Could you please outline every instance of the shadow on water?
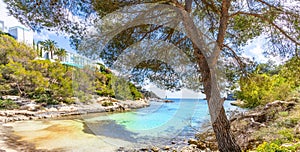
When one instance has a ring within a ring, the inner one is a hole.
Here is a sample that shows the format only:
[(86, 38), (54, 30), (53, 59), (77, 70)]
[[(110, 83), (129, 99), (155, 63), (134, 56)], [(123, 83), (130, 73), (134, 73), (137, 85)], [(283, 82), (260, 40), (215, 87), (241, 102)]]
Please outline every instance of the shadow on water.
[(138, 142), (136, 138), (134, 137), (138, 134), (129, 131), (122, 125), (117, 124), (115, 121), (111, 120), (102, 120), (102, 121), (84, 122), (83, 121), (84, 127), (83, 132), (90, 134), (101, 136), (111, 137), (112, 138), (116, 138), (127, 141), (136, 143), (137, 142)]

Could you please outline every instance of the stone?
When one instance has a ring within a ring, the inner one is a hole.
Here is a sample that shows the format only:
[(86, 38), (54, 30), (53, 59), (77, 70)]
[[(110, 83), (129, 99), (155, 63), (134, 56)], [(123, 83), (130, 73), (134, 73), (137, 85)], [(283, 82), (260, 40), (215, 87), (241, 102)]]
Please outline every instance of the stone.
[(22, 97), (18, 96), (6, 95), (7, 96), (2, 96), (2, 99), (11, 100), (16, 101), (20, 99)]
[(152, 147), (151, 150), (151, 151), (155, 152), (159, 152), (160, 148), (156, 147)]
[(141, 148), (140, 151), (148, 151), (148, 148)]
[(191, 144), (197, 145), (198, 141), (195, 139), (190, 139), (188, 140), (188, 144), (192, 145)]
[(198, 142), (197, 144), (197, 148), (201, 149), (202, 150), (206, 149), (207, 148), (206, 143), (202, 142)]
[(40, 109), (40, 105), (38, 105), (34, 103), (30, 103), (28, 104), (27, 104), (21, 107), (20, 109), (31, 111), (38, 111), (36, 110)]
[(162, 149), (165, 150), (170, 150), (170, 147), (168, 146), (166, 146)]

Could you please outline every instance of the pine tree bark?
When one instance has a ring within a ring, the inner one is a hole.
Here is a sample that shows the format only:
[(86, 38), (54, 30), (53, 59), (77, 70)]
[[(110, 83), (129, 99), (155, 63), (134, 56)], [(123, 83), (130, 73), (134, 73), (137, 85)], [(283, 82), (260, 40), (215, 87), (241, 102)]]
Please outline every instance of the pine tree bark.
[[(241, 148), (239, 146), (236, 142), (230, 129), (230, 123), (228, 119), (227, 118), (223, 105), (222, 105), (219, 112), (217, 112), (218, 114), (216, 119), (212, 121), (212, 125), (214, 132), (215, 133), (218, 145), (218, 148), (220, 152), (241, 152)], [(207, 61), (201, 51), (195, 47), (194, 48), (194, 54), (197, 60), (198, 65), (200, 68), (201, 75), (203, 84), (204, 84), (204, 92), (206, 96), (208, 103), (209, 107), (210, 105), (209, 101), (210, 102), (219, 102), (221, 101), (216, 101), (213, 99), (221, 99), (220, 95), (219, 93), (219, 97), (215, 98), (210, 97), (212, 94), (216, 95), (211, 91), (214, 91), (213, 85), (212, 81), (216, 81), (217, 80), (212, 80), (211, 71)], [(222, 103), (217, 103), (220, 104)]]

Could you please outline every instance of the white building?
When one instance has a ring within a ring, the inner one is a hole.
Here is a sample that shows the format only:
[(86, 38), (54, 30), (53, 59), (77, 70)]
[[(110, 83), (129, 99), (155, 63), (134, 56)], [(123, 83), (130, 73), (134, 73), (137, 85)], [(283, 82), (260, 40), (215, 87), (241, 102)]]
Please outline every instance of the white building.
[(19, 26), (17, 26), (9, 28), (8, 33), (12, 35), (18, 42), (24, 43), (30, 46), (33, 46), (33, 34), (32, 30), (24, 28)]
[(4, 26), (4, 21), (1, 21), (0, 19), (0, 31), (4, 32), (5, 27)]

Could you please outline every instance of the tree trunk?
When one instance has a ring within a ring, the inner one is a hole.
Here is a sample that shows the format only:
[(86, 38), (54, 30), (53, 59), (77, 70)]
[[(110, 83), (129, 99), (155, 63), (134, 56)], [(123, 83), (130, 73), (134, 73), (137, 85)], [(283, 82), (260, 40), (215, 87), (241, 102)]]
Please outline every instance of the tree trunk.
[(50, 54), (51, 55), (50, 59), (53, 59), (53, 51), (51, 49)]
[[(230, 127), (230, 123), (228, 119), (227, 118), (223, 105), (223, 103), (219, 103), (221, 99), (222, 100), (225, 101), (221, 97), (219, 92), (215, 90), (216, 86), (213, 85), (213, 81), (218, 81), (215, 79), (213, 79), (211, 69), (210, 69), (207, 61), (201, 51), (195, 47), (194, 48), (194, 54), (197, 60), (200, 69), (203, 85), (204, 83), (204, 93), (206, 94), (211, 116), (214, 112), (210, 110), (213, 109), (219, 109), (211, 106), (217, 104), (221, 104), (218, 112), (216, 112), (217, 114), (216, 119), (212, 119), (212, 126), (217, 139), (218, 147), (220, 152), (240, 152), (241, 150), (239, 146), (240, 145), (237, 145), (235, 140), (231, 132)], [(216, 96), (218, 97), (212, 97), (212, 95)]]

